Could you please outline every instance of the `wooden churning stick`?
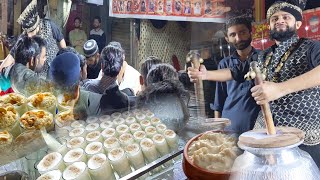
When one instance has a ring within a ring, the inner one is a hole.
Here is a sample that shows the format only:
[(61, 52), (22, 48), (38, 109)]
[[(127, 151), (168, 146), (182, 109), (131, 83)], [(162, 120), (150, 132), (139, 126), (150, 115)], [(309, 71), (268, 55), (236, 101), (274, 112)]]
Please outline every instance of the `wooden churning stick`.
[[(276, 132), (273, 120), (272, 115), (269, 104), (267, 103), (266, 103), (262, 105), (261, 106), (262, 111), (266, 126), (268, 135), (272, 135), (276, 134)], [(250, 63), (250, 64), (251, 69), (255, 72), (255, 84), (258, 85), (262, 84), (263, 82), (262, 74), (260, 70), (257, 62), (255, 61), (254, 61)]]
[[(197, 110), (198, 116), (199, 117), (206, 117), (205, 110), (205, 104), (203, 87), (203, 83), (202, 79), (198, 79), (195, 83), (194, 85), (196, 98), (196, 103), (199, 109)], [(188, 54), (186, 60), (187, 62), (191, 62), (193, 68), (197, 69), (201, 69), (200, 68), (201, 63), (203, 63), (203, 59), (201, 58), (199, 53), (195, 50), (191, 50)]]

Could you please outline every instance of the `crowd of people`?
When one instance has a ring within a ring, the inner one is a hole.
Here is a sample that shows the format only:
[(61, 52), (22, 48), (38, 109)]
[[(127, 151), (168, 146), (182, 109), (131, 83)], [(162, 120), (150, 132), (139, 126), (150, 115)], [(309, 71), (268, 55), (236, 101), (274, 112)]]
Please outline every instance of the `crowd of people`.
[[(124, 63), (124, 51), (119, 42), (111, 42), (103, 48), (99, 60), (101, 63), (102, 75), (101, 79), (86, 79), (86, 71), (87, 59), (73, 48), (69, 47), (60, 49), (57, 54), (53, 59), (48, 70), (48, 76), (44, 78), (38, 74), (43, 70), (46, 60), (46, 41), (38, 35), (32, 37), (22, 36), (16, 46), (15, 60), (14, 65), (4, 68), (5, 73), (10, 80), (14, 90), (28, 96), (38, 92), (62, 92), (71, 95), (74, 101), (74, 112), (81, 117), (96, 115), (109, 114), (120, 111), (127, 111), (131, 109), (147, 107), (164, 121), (170, 122), (174, 115), (175, 122), (174, 126), (176, 130), (179, 130), (184, 122), (188, 119), (188, 113), (187, 108), (188, 94), (184, 89), (182, 83), (179, 81), (178, 74), (172, 66), (153, 56), (146, 58), (142, 64), (141, 68), (142, 76), (137, 77), (136, 83), (143, 88), (136, 94), (129, 84), (122, 89), (119, 87), (118, 78)], [(129, 73), (128, 77), (133, 78)], [(175, 111), (171, 113), (164, 112)]]
[[(78, 117), (84, 118), (88, 116), (108, 114), (146, 107), (153, 111), (155, 116), (159, 117), (177, 132), (180, 129), (189, 116), (187, 108), (188, 95), (178, 77), (178, 73), (173, 67), (157, 57), (151, 56), (142, 61), (140, 72), (128, 64), (125, 59), (125, 52), (120, 43), (113, 41), (106, 45), (105, 39), (101, 41), (97, 36), (104, 34), (101, 29), (97, 31), (97, 27), (100, 27), (101, 19), (95, 18), (95, 29), (90, 32), (89, 40), (86, 40), (86, 35), (79, 29), (81, 21), (78, 17), (74, 20), (76, 29), (71, 32), (70, 36), (71, 46), (66, 46), (61, 31), (56, 27), (52, 21), (45, 19), (41, 20), (37, 14), (35, 1), (33, 1), (20, 16), (19, 21), (24, 31), (20, 37), (9, 55), (1, 65), (0, 68), (4, 75), (9, 79), (14, 90), (27, 96), (40, 92), (51, 92), (55, 94), (64, 93), (72, 97), (72, 101), (74, 112)], [(48, 34), (43, 34), (49, 30), (51, 34), (50, 38), (46, 38)], [(46, 26), (42, 26), (41, 22), (48, 22)], [(166, 113), (172, 110), (175, 111), (171, 113)], [(174, 118), (174, 123), (169, 122)]]
[[(53, 59), (48, 70), (48, 75), (45, 79), (39, 75), (46, 61), (46, 41), (38, 35), (32, 37), (22, 36), (17, 44), (17, 50), (15, 54), (15, 63), (11, 66), (4, 69), (9, 78), (14, 89), (28, 96), (34, 93), (52, 91), (59, 91), (64, 93), (71, 94), (75, 101), (74, 108), (80, 115), (87, 116), (105, 114), (110, 114), (116, 111), (125, 111), (136, 106), (141, 107), (147, 107), (153, 110), (160, 118), (163, 112), (161, 108), (165, 107), (167, 103), (163, 103), (163, 107), (155, 102), (152, 106), (147, 106), (153, 98), (160, 99), (160, 102), (166, 96), (173, 106), (168, 109), (178, 108), (178, 115), (182, 122), (187, 117), (186, 104), (187, 100), (180, 102), (179, 106), (172, 104), (181, 97), (181, 92), (184, 92), (182, 83), (179, 81), (177, 72), (171, 65), (164, 63), (157, 57), (148, 57), (143, 63), (141, 71), (145, 74), (137, 79), (136, 83), (145, 88), (135, 94), (133, 89), (131, 89), (130, 84), (121, 90), (118, 82), (118, 78), (124, 63), (124, 51), (119, 42), (111, 42), (103, 49), (99, 58), (101, 62), (102, 75), (101, 79), (86, 79), (86, 66), (87, 62), (86, 57), (81, 54), (71, 47), (61, 48)], [(162, 84), (161, 88), (154, 84), (156, 83)], [(177, 97), (175, 100), (170, 96)], [(170, 115), (166, 114), (168, 120)], [(131, 77), (129, 73), (128, 77)]]

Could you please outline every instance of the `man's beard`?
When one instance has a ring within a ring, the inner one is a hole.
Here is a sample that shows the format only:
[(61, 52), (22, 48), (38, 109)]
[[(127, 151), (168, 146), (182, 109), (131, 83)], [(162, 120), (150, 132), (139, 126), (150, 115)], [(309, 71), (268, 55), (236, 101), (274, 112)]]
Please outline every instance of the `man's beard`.
[(86, 65), (90, 68), (95, 68), (99, 62), (100, 61), (95, 61), (95, 63), (93, 64), (88, 64)]
[(80, 24), (79, 26), (75, 26), (76, 29), (80, 29)]
[(286, 30), (283, 30), (277, 31), (275, 26), (274, 29), (270, 30), (270, 36), (271, 40), (274, 40), (282, 42), (287, 40), (294, 36), (297, 33), (295, 28), (291, 28), (288, 26), (287, 25)]
[(249, 39), (240, 41), (241, 42), (233, 43), (228, 43), (235, 48), (237, 50), (243, 50), (250, 46), (251, 42), (252, 42), (252, 38), (250, 37)]

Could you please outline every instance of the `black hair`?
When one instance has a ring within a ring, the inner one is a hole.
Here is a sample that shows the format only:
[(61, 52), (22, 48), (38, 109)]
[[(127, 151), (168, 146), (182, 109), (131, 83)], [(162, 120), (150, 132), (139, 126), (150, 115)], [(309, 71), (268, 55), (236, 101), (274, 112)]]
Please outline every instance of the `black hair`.
[(103, 71), (104, 75), (112, 77), (116, 77), (119, 73), (123, 64), (124, 58), (124, 53), (123, 49), (109, 44), (102, 50), (100, 58), (101, 62), (103, 65)]
[(155, 56), (150, 56), (146, 58), (142, 64), (141, 63), (140, 70), (141, 76), (142, 76), (144, 80), (146, 80), (148, 72), (149, 72), (151, 68), (155, 65), (160, 64), (162, 63), (161, 59)]
[(18, 40), (17, 44), (17, 48), (15, 52), (14, 58), (16, 63), (20, 63), (24, 65), (27, 65), (33, 57), (35, 60), (41, 53), (42, 48), (45, 47), (46, 47), (46, 41), (39, 36), (27, 37), (29, 36), (24, 35)]
[(73, 53), (79, 58), (80, 62), (80, 68), (82, 69), (84, 66), (86, 62), (86, 60), (85, 56), (81, 55), (78, 51), (75, 50), (75, 48), (68, 46), (65, 48), (61, 48), (58, 52), (56, 56), (60, 55), (64, 53), (69, 52)]
[(236, 25), (241, 25), (241, 24), (246, 26), (251, 34), (252, 30), (252, 18), (245, 16), (232, 15), (234, 16), (232, 17), (231, 17), (227, 20), (225, 25), (224, 32), (225, 36), (227, 36), (227, 32), (229, 27)]
[(125, 55), (125, 51), (122, 47), (120, 42), (115, 41), (111, 41), (111, 43), (110, 41), (108, 45), (110, 45), (116, 47), (117, 47), (122, 50)]
[(81, 24), (82, 21), (80, 17), (76, 17), (75, 19), (74, 17), (74, 22), (77, 20), (79, 20)]
[(46, 43), (45, 39), (44, 39), (41, 37), (37, 35), (35, 36), (34, 36), (30, 39), (32, 39), (38, 44), (40, 48), (46, 47), (47, 43)]
[(137, 98), (137, 106), (139, 107), (143, 106), (147, 102), (148, 102), (150, 98), (154, 97), (161, 100), (162, 94), (171, 93), (177, 94), (179, 98), (185, 102), (185, 104), (187, 104), (189, 99), (189, 95), (178, 78), (178, 74), (172, 65), (163, 63), (162, 64), (158, 64), (153, 66), (149, 72), (148, 74), (145, 82), (146, 88), (145, 90), (141, 92)]
[(101, 17), (99, 16), (95, 16), (93, 20), (95, 20), (95, 19), (99, 21), (100, 24), (101, 22)]
[(111, 41), (111, 43), (110, 41), (108, 45), (114, 46), (119, 48), (123, 50), (124, 51), (121, 45), (122, 44), (116, 41)]
[(148, 86), (150, 84), (165, 81), (171, 81), (178, 80), (178, 74), (172, 65), (163, 63), (162, 64), (158, 64), (153, 66), (149, 71), (147, 76), (145, 84)]

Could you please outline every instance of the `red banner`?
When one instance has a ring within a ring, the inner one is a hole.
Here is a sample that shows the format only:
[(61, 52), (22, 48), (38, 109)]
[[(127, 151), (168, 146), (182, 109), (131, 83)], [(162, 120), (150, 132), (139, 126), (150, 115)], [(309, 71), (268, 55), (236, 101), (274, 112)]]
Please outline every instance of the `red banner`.
[(310, 10), (305, 12), (304, 13), (304, 21), (303, 25), (300, 29), (299, 33), (300, 37), (306, 37), (310, 39), (316, 40), (320, 40), (320, 32), (319, 23), (320, 17), (319, 19), (320, 14), (320, 10)]

